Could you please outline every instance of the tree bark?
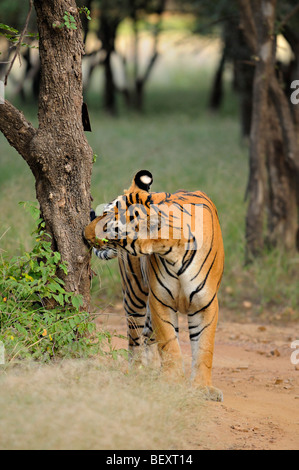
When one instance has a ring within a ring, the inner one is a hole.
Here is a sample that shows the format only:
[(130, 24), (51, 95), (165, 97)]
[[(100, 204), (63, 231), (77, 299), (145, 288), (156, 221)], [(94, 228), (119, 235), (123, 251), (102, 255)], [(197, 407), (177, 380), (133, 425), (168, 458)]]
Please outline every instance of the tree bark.
[[(296, 113), (292, 113), (288, 99), (277, 76), (275, 59), (276, 43), (274, 28), (276, 17), (276, 0), (239, 0), (242, 23), (244, 30), (244, 34), (256, 62), (253, 91), (253, 108), (250, 138), (250, 170), (248, 188), (249, 202), (246, 220), (247, 260), (261, 253), (263, 249), (265, 241), (272, 246), (276, 246), (293, 253), (297, 247), (298, 225), (298, 218), (299, 148), (296, 133)], [(266, 213), (268, 222), (267, 233), (265, 223)]]
[(226, 58), (226, 51), (224, 46), (222, 53), (221, 58), (218, 65), (213, 81), (209, 99), (209, 108), (211, 111), (215, 111), (219, 110), (220, 107), (223, 99), (223, 77), (224, 69)]
[[(266, 140), (267, 136), (269, 115), (268, 110), (268, 91), (274, 54), (273, 47), (273, 41), (270, 36), (273, 34), (275, 15), (275, 6), (276, 0), (272, 0), (265, 2), (254, 0), (254, 14), (260, 18), (256, 21), (257, 31), (257, 62), (254, 80), (253, 95), (253, 117), (250, 135), (250, 167), (249, 184), (248, 188), (249, 192), (249, 203), (246, 221), (246, 232), (247, 248), (250, 253), (247, 252), (247, 258), (252, 255), (255, 256), (261, 252), (264, 246), (264, 235), (263, 231), (266, 190)], [(264, 3), (265, 8), (261, 7)]]
[(102, 43), (102, 48), (105, 52), (106, 56), (103, 62), (104, 68), (105, 83), (104, 86), (104, 107), (107, 112), (114, 116), (117, 114), (116, 97), (116, 89), (111, 60), (112, 54), (115, 50), (116, 31), (118, 26), (122, 19), (121, 15), (114, 15), (116, 14), (110, 11), (109, 2), (102, 5), (100, 30), (99, 28), (98, 36)]
[[(52, 248), (60, 252), (62, 259), (68, 266), (68, 274), (58, 273), (65, 282), (66, 291), (82, 294), (85, 302), (84, 308), (89, 308), (90, 294), (90, 253), (82, 238), (82, 230), (89, 222), (91, 170), (93, 153), (85, 137), (82, 122), (82, 82), (81, 63), (83, 48), (80, 20), (75, 0), (34, 0), (40, 41), (39, 48), (41, 67), (41, 76), (38, 117), (39, 121), (38, 130), (34, 128), (17, 109), (7, 102), (0, 107), (0, 128), (9, 142), (19, 152), (29, 165), (36, 181), (36, 195), (39, 202), (42, 216), (46, 224), (46, 231), (52, 236)], [(77, 29), (68, 29), (64, 24), (63, 17), (66, 11), (75, 18)]]
[(267, 212), (268, 216), (268, 233), (266, 239), (267, 245), (271, 247), (281, 245), (289, 251), (293, 250), (296, 243), (298, 225), (297, 218), (298, 216), (296, 194), (296, 173), (290, 169), (285, 160), (282, 131), (279, 120), (273, 104), (271, 103), (269, 113), (269, 134), (272, 138), (267, 141), (267, 167), (268, 175), (269, 195), (267, 199), (268, 208)]

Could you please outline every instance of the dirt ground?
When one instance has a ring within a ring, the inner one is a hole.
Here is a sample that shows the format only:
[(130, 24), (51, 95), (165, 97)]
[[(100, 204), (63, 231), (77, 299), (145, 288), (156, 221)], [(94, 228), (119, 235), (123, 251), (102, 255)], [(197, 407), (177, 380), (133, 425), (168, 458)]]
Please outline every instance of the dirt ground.
[[(291, 343), (299, 338), (299, 333), (294, 326), (277, 326), (252, 323), (242, 323), (220, 320), (217, 329), (214, 357), (213, 376), (214, 385), (222, 390), (224, 395), (224, 403), (209, 402), (206, 408), (208, 419), (194, 431), (194, 435), (190, 437), (190, 449), (215, 449), (290, 450), (299, 449), (299, 365), (291, 364)], [(99, 320), (102, 325), (119, 334), (126, 335), (125, 317), (120, 313), (121, 307), (109, 316), (104, 316)], [(190, 372), (191, 356), (186, 320), (180, 318), (180, 342), (185, 362), (186, 373)], [(115, 339), (115, 347), (126, 347), (126, 340)]]

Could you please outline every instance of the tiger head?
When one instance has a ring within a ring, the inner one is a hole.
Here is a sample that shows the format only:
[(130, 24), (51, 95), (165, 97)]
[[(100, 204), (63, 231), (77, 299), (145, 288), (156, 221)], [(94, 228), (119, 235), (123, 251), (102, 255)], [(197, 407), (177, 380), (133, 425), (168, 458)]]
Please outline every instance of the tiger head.
[(100, 258), (107, 260), (117, 257), (119, 250), (124, 249), (130, 253), (137, 256), (141, 254), (135, 246), (136, 240), (142, 236), (142, 232), (147, 230), (148, 226), (148, 210), (151, 200), (150, 187), (153, 181), (153, 176), (148, 170), (141, 170), (135, 176), (129, 189), (124, 191), (124, 194), (118, 197), (103, 207), (102, 213), (97, 216), (84, 230), (84, 236), (87, 241), (94, 249), (95, 254)]

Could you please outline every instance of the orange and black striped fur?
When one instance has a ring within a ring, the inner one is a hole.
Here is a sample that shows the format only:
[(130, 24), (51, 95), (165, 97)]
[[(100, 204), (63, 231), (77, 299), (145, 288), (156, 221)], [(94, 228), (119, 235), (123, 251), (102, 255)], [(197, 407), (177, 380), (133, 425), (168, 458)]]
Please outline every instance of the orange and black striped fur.
[(124, 305), (127, 314), (128, 326), (129, 348), (132, 353), (140, 346), (143, 338), (156, 341), (161, 358), (163, 371), (172, 375), (181, 374), (183, 370), (182, 358), (178, 338), (178, 312), (187, 315), (192, 353), (192, 372), (193, 384), (204, 389), (208, 398), (214, 400), (222, 400), (222, 392), (212, 386), (211, 377), (215, 333), (218, 316), (218, 303), (217, 294), (223, 273), (224, 255), (222, 236), (217, 211), (212, 201), (201, 191), (189, 192), (181, 190), (174, 193), (153, 193), (149, 191), (152, 180), (150, 172), (144, 170), (137, 173), (130, 188), (104, 208), (103, 214), (93, 220), (86, 228), (84, 233), (85, 237), (100, 258), (107, 259), (118, 256), (122, 281)]

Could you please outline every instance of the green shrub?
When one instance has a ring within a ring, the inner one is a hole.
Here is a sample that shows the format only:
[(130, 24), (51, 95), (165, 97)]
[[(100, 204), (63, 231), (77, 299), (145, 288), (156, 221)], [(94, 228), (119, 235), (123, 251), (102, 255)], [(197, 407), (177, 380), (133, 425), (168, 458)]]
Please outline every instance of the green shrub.
[(31, 204), (26, 206), (36, 221), (38, 228), (34, 233), (35, 237), (35, 244), (31, 251), (9, 259), (2, 255), (0, 259), (0, 340), (4, 345), (7, 362), (17, 358), (29, 357), (45, 361), (55, 356), (84, 356), (94, 354), (111, 354), (114, 359), (116, 355), (111, 343), (112, 337), (110, 333), (96, 331), (96, 326), (91, 315), (81, 309), (83, 302), (82, 296), (74, 293), (67, 292), (64, 287), (64, 281), (59, 278), (57, 274), (60, 270), (67, 274), (67, 265), (61, 261), (61, 256), (59, 252), (53, 252), (51, 248), (51, 238), (45, 231), (45, 224), (39, 215), (39, 210)]

